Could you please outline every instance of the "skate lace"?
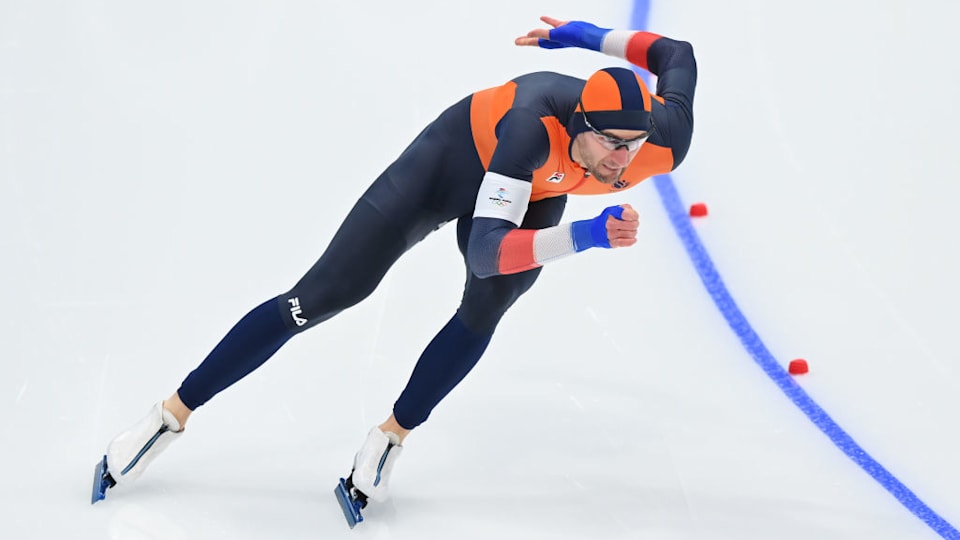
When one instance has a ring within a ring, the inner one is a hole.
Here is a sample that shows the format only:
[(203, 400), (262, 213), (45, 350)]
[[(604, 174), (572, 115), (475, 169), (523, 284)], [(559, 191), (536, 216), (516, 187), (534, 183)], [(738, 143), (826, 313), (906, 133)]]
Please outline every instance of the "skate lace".
[(139, 461), (155, 443), (161, 435), (171, 430), (167, 425), (162, 425), (158, 432), (150, 438), (144, 446), (134, 457), (130, 464), (121, 471), (120, 475), (125, 475), (136, 466)]
[(381, 457), (377, 470), (377, 474), (375, 480), (373, 484), (376, 487), (380, 485), (381, 479), (381, 474), (387, 458), (390, 451), (395, 445), (392, 443), (388, 443), (388, 445)]

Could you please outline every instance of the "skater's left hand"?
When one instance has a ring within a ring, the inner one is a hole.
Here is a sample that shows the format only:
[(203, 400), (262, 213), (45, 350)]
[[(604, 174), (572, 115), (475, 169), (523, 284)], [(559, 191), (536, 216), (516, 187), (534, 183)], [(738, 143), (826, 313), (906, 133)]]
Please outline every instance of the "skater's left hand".
[(603, 38), (611, 29), (601, 28), (589, 23), (581, 21), (564, 21), (543, 15), (540, 20), (550, 25), (553, 29), (540, 28), (532, 30), (525, 36), (516, 38), (515, 44), (519, 46), (537, 46), (551, 49), (555, 48), (578, 47), (597, 51), (601, 51)]

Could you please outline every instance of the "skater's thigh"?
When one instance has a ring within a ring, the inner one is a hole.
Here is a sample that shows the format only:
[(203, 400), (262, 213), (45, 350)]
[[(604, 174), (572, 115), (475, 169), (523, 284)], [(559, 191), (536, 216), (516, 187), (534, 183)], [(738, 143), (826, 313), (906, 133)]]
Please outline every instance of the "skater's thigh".
[(414, 204), (396, 189), (392, 171), (388, 169), (357, 202), (346, 217), (323, 254), (291, 290), (281, 296), (281, 303), (296, 307), (299, 312), (286, 314), (288, 326), (302, 330), (326, 320), (370, 295), (376, 288), (388, 270), (404, 252), (440, 225), (444, 220), (437, 212)]

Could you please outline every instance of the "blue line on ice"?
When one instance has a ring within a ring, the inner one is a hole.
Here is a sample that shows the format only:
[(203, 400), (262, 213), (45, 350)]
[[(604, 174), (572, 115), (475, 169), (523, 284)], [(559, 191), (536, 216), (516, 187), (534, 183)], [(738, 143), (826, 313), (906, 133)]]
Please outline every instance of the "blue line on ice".
[[(746, 350), (769, 377), (798, 408), (841, 450), (888, 491), (905, 507), (946, 540), (960, 540), (960, 531), (930, 508), (905, 485), (872, 457), (813, 400), (794, 380), (767, 349), (731, 296), (694, 228), (670, 174), (654, 177), (655, 185), (672, 224), (687, 252), (709, 294), (731, 328), (737, 335)], [(650, 0), (635, 0), (631, 25), (633, 29), (646, 29), (650, 6)]]

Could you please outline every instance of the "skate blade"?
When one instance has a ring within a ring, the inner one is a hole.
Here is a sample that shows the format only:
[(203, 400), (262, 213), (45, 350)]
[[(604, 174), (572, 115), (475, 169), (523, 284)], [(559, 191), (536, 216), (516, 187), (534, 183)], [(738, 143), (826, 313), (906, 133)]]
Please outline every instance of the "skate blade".
[(116, 483), (108, 471), (106, 454), (101, 461), (96, 464), (93, 485), (91, 504), (94, 504), (100, 500), (104, 500), (107, 489), (113, 487)]
[(354, 528), (357, 524), (363, 521), (363, 517), (361, 513), (362, 503), (351, 495), (346, 485), (345, 479), (341, 478), (335, 490), (336, 495), (339, 503), (350, 528)]

